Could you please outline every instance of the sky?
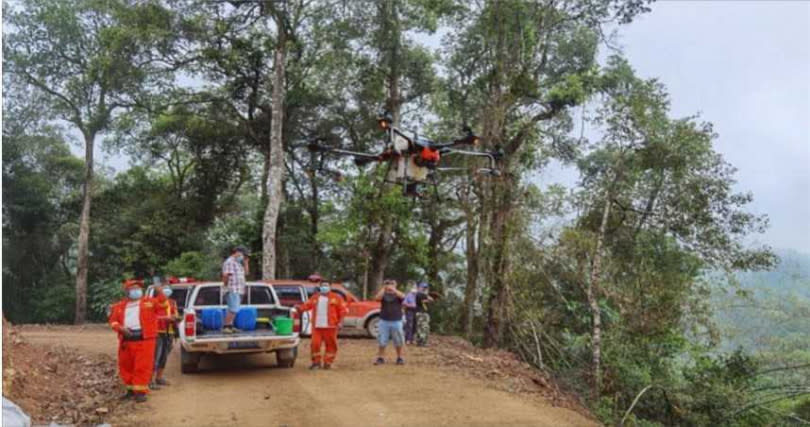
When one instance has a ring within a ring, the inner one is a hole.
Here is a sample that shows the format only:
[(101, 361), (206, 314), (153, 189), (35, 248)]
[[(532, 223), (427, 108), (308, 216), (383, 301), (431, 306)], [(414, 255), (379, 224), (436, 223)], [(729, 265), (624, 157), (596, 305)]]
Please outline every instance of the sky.
[[(666, 85), (671, 96), (673, 117), (681, 117), (699, 113), (702, 119), (714, 123), (717, 134), (716, 149), (738, 169), (736, 191), (751, 191), (755, 198), (749, 209), (756, 214), (768, 214), (771, 226), (764, 235), (754, 237), (753, 242), (765, 244), (778, 249), (792, 249), (810, 254), (810, 1), (660, 1), (653, 4), (651, 12), (618, 29), (618, 44), (639, 75), (646, 78), (657, 78)], [(576, 176), (570, 171), (552, 169), (540, 177), (552, 181), (572, 183)], [(119, 170), (126, 168), (128, 161), (120, 156), (100, 153), (105, 164)], [(440, 36), (425, 38), (426, 44), (438, 47)]]
[(672, 114), (677, 117), (700, 113), (702, 119), (712, 122), (719, 136), (715, 147), (737, 170), (737, 191), (752, 191), (754, 198), (750, 211), (769, 215), (771, 228), (757, 240), (776, 248), (789, 248), (810, 254), (810, 1), (695, 1), (665, 1), (652, 4), (652, 11), (619, 30), (619, 44), (639, 76), (659, 78), (671, 94)]

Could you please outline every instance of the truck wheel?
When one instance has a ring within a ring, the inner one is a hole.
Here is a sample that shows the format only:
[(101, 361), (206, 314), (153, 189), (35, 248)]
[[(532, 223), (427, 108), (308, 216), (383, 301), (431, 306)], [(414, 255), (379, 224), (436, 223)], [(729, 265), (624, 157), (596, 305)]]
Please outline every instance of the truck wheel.
[(377, 339), (379, 332), (379, 324), (380, 320), (379, 316), (374, 316), (367, 322), (366, 327), (368, 333), (372, 338)]
[(297, 348), (277, 350), (276, 355), (279, 367), (284, 368), (291, 368), (294, 366), (297, 355)]
[(199, 353), (194, 353), (188, 352), (180, 345), (181, 359), (181, 373), (186, 374), (198, 372), (199, 364), (201, 356)]

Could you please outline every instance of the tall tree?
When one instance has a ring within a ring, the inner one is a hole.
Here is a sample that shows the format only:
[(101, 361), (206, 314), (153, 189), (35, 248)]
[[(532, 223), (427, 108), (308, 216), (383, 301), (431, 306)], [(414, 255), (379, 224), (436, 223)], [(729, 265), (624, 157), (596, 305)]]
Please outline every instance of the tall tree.
[(276, 273), (276, 240), (277, 226), (283, 193), (284, 165), (283, 131), (286, 85), (286, 77), (285, 64), (287, 52), (288, 26), (288, 19), (286, 10), (273, 6), (268, 2), (268, 12), (274, 20), (277, 34), (274, 51), (274, 72), (272, 82), (272, 113), (269, 146), (269, 159), (267, 180), (265, 184), (267, 188), (267, 204), (264, 215), (262, 239), (262, 278), (267, 279), (275, 279)]
[(66, 2), (55, 0), (35, 0), (24, 2), (7, 12), (4, 36), (4, 66), (11, 75), (43, 94), (56, 118), (69, 122), (82, 135), (85, 151), (85, 168), (78, 242), (75, 323), (83, 323), (86, 317), (88, 264), (89, 260), (88, 247), (94, 174), (94, 150), (97, 137), (109, 129), (118, 114), (137, 105), (139, 94), (162, 83), (167, 65), (165, 59), (170, 58), (172, 17), (165, 9), (153, 2), (141, 2), (85, 0)]
[[(385, 0), (376, 3), (375, 8), (368, 8), (361, 2), (356, 5), (358, 18), (372, 23), (367, 42), (374, 55), (364, 73), (371, 87), (382, 84), (384, 100), (383, 106), (392, 114), (394, 126), (400, 126), (403, 122), (403, 107), (410, 103), (421, 99), (432, 91), (434, 80), (431, 64), (434, 59), (427, 51), (414, 43), (408, 35), (409, 32), (435, 32), (439, 20), (455, 8), (454, 1), (425, 2), (409, 0)], [(382, 215), (378, 224), (369, 224), (372, 236), (368, 252), (370, 256), (367, 288), (374, 289), (379, 286), (382, 281), (392, 257), (397, 234), (404, 231), (405, 224), (401, 224), (391, 215)], [(366, 98), (365, 102), (375, 102)]]
[(511, 0), (492, 0), (472, 7), (454, 35), (450, 61), (452, 78), (460, 79), (453, 86), (471, 85), (475, 90), (459, 98), (471, 104), (481, 128), (485, 149), (501, 148), (505, 155), (502, 165), (503, 178), (488, 181), (481, 192), (483, 208), (479, 212), (478, 226), (481, 238), (478, 242), (481, 251), (479, 263), (487, 286), (487, 323), (484, 333), (485, 346), (494, 346), (501, 342), (507, 317), (511, 290), (508, 278), (511, 269), (510, 248), (515, 232), (513, 216), (522, 201), (521, 178), (527, 168), (535, 168), (552, 155), (563, 155), (570, 151), (565, 136), (570, 127), (566, 108), (584, 101), (591, 89), (597, 44), (602, 22), (616, 20), (629, 23), (632, 17), (646, 9), (643, 1), (567, 2), (542, 3)]
[[(611, 295), (624, 295), (627, 291), (617, 284), (632, 283), (634, 277), (645, 275), (667, 275), (669, 267), (662, 263), (650, 273), (644, 262), (655, 255), (641, 254), (639, 248), (652, 244), (659, 246), (658, 251), (668, 250), (672, 259), (683, 259), (683, 270), (695, 274), (694, 263), (722, 271), (768, 268), (773, 263), (773, 256), (767, 248), (746, 249), (740, 239), (747, 234), (762, 231), (768, 220), (741, 210), (751, 200), (750, 195), (732, 193), (733, 170), (712, 148), (713, 131), (710, 124), (694, 122), (694, 118), (669, 119), (669, 100), (664, 88), (656, 81), (638, 79), (624, 60), (612, 57), (602, 79), (605, 101), (596, 119), (604, 133), (596, 146), (580, 163), (583, 180), (583, 192), (580, 199), (585, 214), (579, 221), (582, 240), (587, 242), (580, 263), (581, 270), (590, 272), (582, 279), (591, 316), (592, 398), (597, 399), (602, 389), (602, 307), (599, 301), (606, 295), (603, 283), (612, 282)], [(673, 289), (694, 284), (695, 276), (671, 274), (665, 281)], [(628, 305), (637, 298), (628, 296), (621, 305)], [(670, 323), (660, 319), (653, 324)], [(604, 268), (608, 259), (613, 266)], [(662, 302), (671, 299), (660, 295)]]

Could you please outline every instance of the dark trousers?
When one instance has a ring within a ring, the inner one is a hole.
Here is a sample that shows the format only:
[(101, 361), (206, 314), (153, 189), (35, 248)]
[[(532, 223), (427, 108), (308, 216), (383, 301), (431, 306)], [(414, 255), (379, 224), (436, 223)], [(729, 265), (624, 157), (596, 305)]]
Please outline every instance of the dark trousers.
[(163, 333), (159, 333), (156, 340), (154, 362), (155, 360), (155, 370), (165, 368), (168, 356), (171, 351), (173, 342), (173, 336), (169, 334)]
[(416, 310), (414, 309), (406, 308), (405, 315), (406, 315), (405, 330), (405, 342), (413, 342), (416, 330), (416, 320), (415, 316)]

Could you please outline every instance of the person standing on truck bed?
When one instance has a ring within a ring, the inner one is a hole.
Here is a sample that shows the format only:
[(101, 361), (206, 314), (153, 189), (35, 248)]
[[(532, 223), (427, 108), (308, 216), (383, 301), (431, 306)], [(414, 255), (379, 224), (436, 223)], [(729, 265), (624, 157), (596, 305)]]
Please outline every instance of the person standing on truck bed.
[(248, 252), (246, 248), (242, 246), (238, 246), (233, 249), (231, 254), (224, 262), (222, 268), (222, 273), (223, 285), (226, 289), (225, 300), (227, 307), (223, 330), (224, 333), (233, 333), (237, 330), (233, 327), (233, 322), (236, 315), (240, 309), (241, 299), (245, 292), (246, 286), (246, 259)]
[(127, 389), (126, 393), (121, 399), (133, 398), (138, 402), (145, 402), (149, 390), (148, 386), (153, 372), (158, 319), (161, 315), (161, 306), (167, 298), (160, 288), (156, 288), (157, 298), (143, 298), (143, 280), (125, 280), (123, 286), (128, 296), (112, 306), (108, 321), (112, 329), (117, 332), (119, 341), (118, 356), (119, 374)]
[[(337, 332), (348, 310), (345, 301), (337, 294), (330, 291), (330, 283), (325, 281), (320, 284), (317, 293), (296, 308), (302, 312), (312, 310), (311, 320), (312, 324), (311, 345), (311, 351), (312, 363), (309, 369), (329, 369), (334, 362), (338, 349)], [(325, 354), (321, 357), (321, 349), (322, 343), (326, 346)]]
[(168, 283), (164, 282), (164, 286), (160, 289), (166, 297), (166, 301), (160, 304), (161, 317), (158, 321), (158, 334), (156, 339), (154, 376), (150, 385), (150, 389), (157, 389), (161, 386), (169, 384), (163, 377), (163, 374), (168, 357), (172, 349), (173, 342), (176, 336), (176, 322), (180, 321), (176, 300), (169, 298), (173, 292)]
[(381, 302), (378, 342), (379, 346), (378, 352), (378, 356), (374, 364), (379, 365), (385, 363), (384, 355), (389, 340), (393, 341), (397, 356), (396, 364), (401, 365), (405, 363), (402, 357), (402, 349), (404, 342), (403, 334), (402, 309), (402, 303), (405, 298), (404, 294), (396, 289), (396, 280), (384, 280), (384, 285), (378, 292), (375, 299)]

